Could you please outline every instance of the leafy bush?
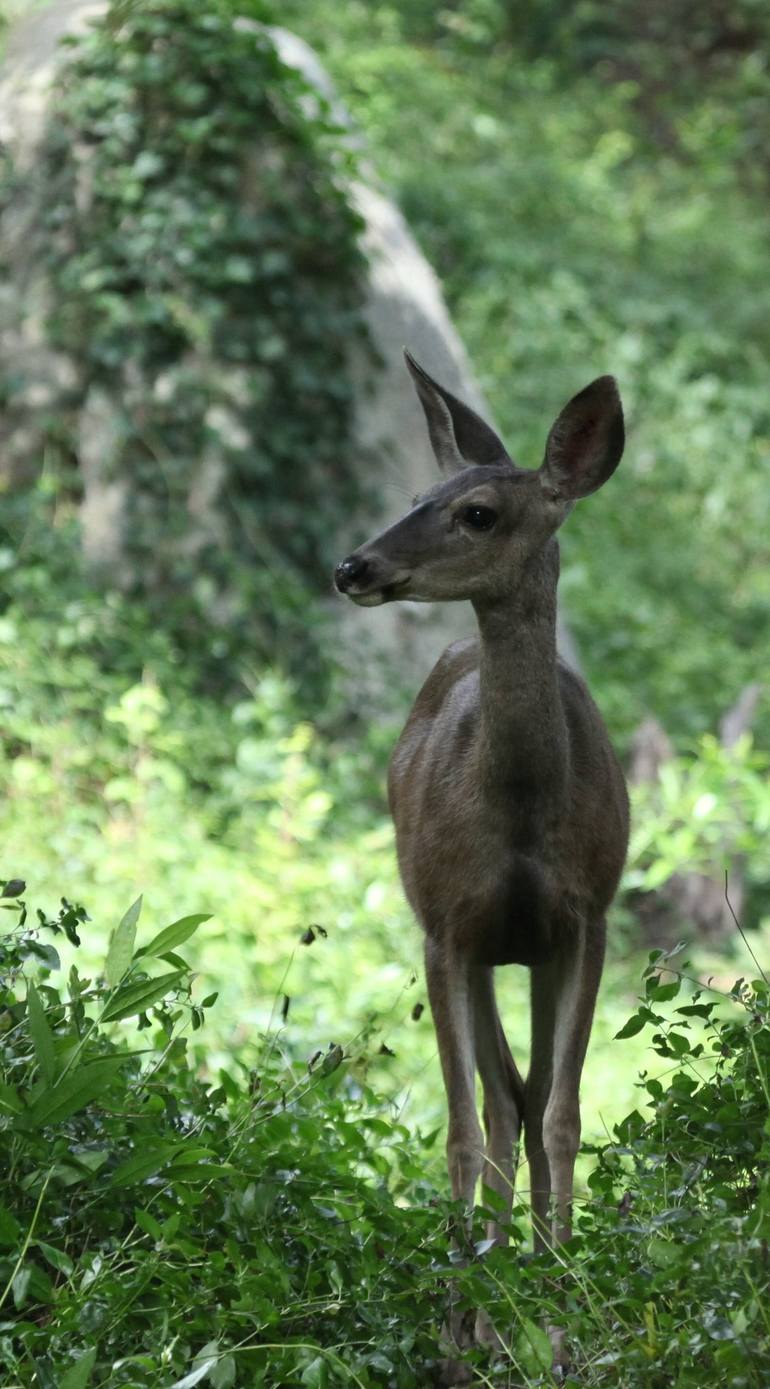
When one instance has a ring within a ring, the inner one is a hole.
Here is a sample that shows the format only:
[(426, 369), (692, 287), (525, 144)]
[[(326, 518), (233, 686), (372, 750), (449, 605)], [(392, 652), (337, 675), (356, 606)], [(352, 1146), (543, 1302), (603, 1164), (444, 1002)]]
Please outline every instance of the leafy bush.
[(28, 922), (24, 908), (7, 899), (24, 890), (19, 882), (6, 884), (4, 906), (19, 918), (2, 939), (2, 1125), (9, 1161), (0, 1190), (0, 1289), (5, 1318), (0, 1325), (0, 1349), (17, 1382), (74, 1389), (106, 1377), (115, 1385), (265, 1384), (423, 1385), (436, 1354), (435, 1326), (408, 1302), (416, 1281), (429, 1277), (442, 1226), (436, 1211), (406, 1212), (395, 1198), (421, 1178), (414, 1137), (387, 1117), (369, 1088), (342, 1082), (343, 1048), (335, 1046), (306, 1065), (293, 1067), (273, 1038), (264, 1040), (258, 1063), (250, 1072), (236, 1061), (214, 1079), (202, 1079), (186, 1059), (186, 1026), (198, 1027), (214, 996), (192, 1002), (193, 975), (177, 951), (206, 918), (192, 915), (163, 928), (144, 948), (134, 950), (139, 902), (127, 912), (113, 934), (102, 973), (90, 980), (71, 967), (66, 991), (33, 979), (30, 967), (58, 968), (54, 941), (65, 933), (72, 943), (89, 928), (84, 911), (65, 902), (56, 917)]
[[(19, 881), (6, 884), (1, 902), (11, 923), (0, 939), (2, 1072), (0, 1119), (9, 1160), (0, 1185), (0, 1350), (16, 1384), (82, 1389), (91, 1381), (122, 1385), (355, 1385), (362, 1389), (420, 1389), (435, 1376), (443, 1352), (439, 1330), (449, 1294), (488, 1309), (509, 1342), (501, 1362), (490, 1365), (478, 1350), (467, 1356), (474, 1381), (497, 1385), (551, 1383), (544, 1317), (557, 1318), (569, 1333), (581, 1384), (761, 1386), (770, 1365), (770, 1328), (767, 1324), (770, 1124), (768, 985), (738, 981), (730, 998), (743, 1012), (723, 1018), (700, 989), (668, 1015), (683, 983), (670, 958), (650, 957), (643, 1003), (620, 1036), (654, 1026), (653, 1047), (675, 1067), (667, 1082), (646, 1080), (651, 1120), (634, 1112), (618, 1128), (615, 1140), (594, 1149), (595, 1166), (573, 1240), (562, 1252), (523, 1262), (507, 1250), (487, 1250), (478, 1226), (462, 1260), (448, 1252), (459, 1214), (426, 1183), (423, 1167), (435, 1136), (410, 1132), (389, 1114), (338, 1043), (299, 1064), (276, 1033), (264, 1037), (252, 1068), (232, 1059), (216, 1076), (190, 1065), (185, 1031), (198, 1028), (215, 997), (196, 1000), (195, 979), (178, 951), (207, 918), (183, 917), (135, 949), (139, 901), (113, 930), (104, 966), (93, 979), (70, 967), (66, 989), (53, 985), (61, 940), (74, 946), (91, 927), (85, 912), (64, 900), (56, 916), (28, 918)], [(514, 1212), (514, 1242), (524, 1240), (526, 1209), (519, 1201)]]
[[(686, 1002), (679, 1001), (688, 966), (678, 971), (669, 958), (653, 951), (646, 971), (645, 1000), (618, 1036), (631, 1036), (646, 1026), (655, 1027), (652, 1048), (672, 1066), (667, 1081), (642, 1077), (653, 1117), (646, 1121), (635, 1111), (617, 1129), (617, 1141), (600, 1149), (589, 1187), (597, 1200), (578, 1227), (576, 1283), (581, 1286), (581, 1266), (589, 1247), (594, 1255), (585, 1269), (595, 1314), (608, 1335), (594, 1373), (601, 1376), (614, 1363), (626, 1383), (694, 1385), (709, 1383), (739, 1386), (763, 1384), (770, 1367), (770, 1329), (764, 1309), (770, 1284), (766, 1242), (770, 1228), (770, 1186), (767, 1162), (770, 1140), (770, 988), (764, 976), (748, 984), (739, 979), (724, 1001), (698, 985)], [(738, 1007), (720, 1016), (720, 1004), (729, 1001)], [(690, 1029), (701, 1022), (706, 1026), (703, 1038)], [(661, 1006), (679, 1000), (672, 1016)]]
[[(693, 754), (674, 757), (661, 768), (659, 781), (633, 788), (632, 840), (624, 883), (625, 890), (654, 891), (681, 872), (698, 872), (719, 881), (736, 861), (744, 866), (750, 897), (741, 924), (755, 928), (767, 903), (770, 868), (768, 852), (770, 824), (770, 789), (767, 754), (753, 747), (750, 737), (744, 736), (734, 748), (725, 749), (712, 735), (701, 738)], [(680, 930), (687, 931), (688, 922), (683, 921)]]

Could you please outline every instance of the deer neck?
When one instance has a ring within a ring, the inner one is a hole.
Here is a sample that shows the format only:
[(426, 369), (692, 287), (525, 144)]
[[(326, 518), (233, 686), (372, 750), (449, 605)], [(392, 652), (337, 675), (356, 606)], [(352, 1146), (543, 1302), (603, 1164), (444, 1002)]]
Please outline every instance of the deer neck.
[(559, 569), (558, 543), (554, 539), (531, 561), (515, 591), (490, 600), (474, 601), (480, 636), (481, 761), (483, 779), (489, 788), (499, 787), (506, 795), (514, 785), (529, 795), (558, 796), (565, 784), (568, 761), (567, 729), (558, 676), (556, 637), (556, 594)]

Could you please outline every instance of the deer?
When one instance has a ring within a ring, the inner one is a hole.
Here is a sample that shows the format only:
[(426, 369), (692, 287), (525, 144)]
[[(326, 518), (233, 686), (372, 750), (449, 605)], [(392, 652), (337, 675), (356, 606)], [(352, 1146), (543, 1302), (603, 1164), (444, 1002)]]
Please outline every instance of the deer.
[[(520, 1137), (527, 1156), (535, 1252), (571, 1238), (574, 1167), (580, 1141), (580, 1082), (603, 964), (608, 913), (627, 855), (629, 811), (624, 775), (587, 684), (557, 654), (558, 531), (575, 504), (607, 483), (621, 459), (625, 440), (622, 404), (614, 377), (601, 376), (567, 402), (548, 434), (540, 468), (518, 467), (491, 426), (435, 380), (405, 351), (442, 480), (415, 501), (405, 516), (337, 564), (335, 588), (362, 608), (393, 602), (471, 602), (479, 635), (450, 645), (425, 680), (392, 754), (387, 787), (405, 896), (424, 932), (425, 974), (447, 1100), (447, 1163), (452, 1197), (471, 1211), (478, 1178), (498, 1197), (486, 1234), (494, 1243), (507, 1244)], [(509, 1048), (495, 998), (494, 970), (511, 963), (530, 970), (531, 1043), (529, 1071), (525, 1081)], [(474, 1330), (477, 1341), (499, 1345), (496, 1332), (480, 1312)], [(476, 1105), (476, 1069), (483, 1091), (483, 1134)]]

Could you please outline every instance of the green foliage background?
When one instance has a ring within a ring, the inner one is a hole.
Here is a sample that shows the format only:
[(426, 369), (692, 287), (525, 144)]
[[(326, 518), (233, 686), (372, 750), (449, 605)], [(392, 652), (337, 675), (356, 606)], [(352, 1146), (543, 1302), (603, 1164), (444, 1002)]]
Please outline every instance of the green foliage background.
[[(129, 1335), (171, 1346), (166, 1361), (126, 1362), (116, 1383), (186, 1383), (423, 1385), (435, 1369), (436, 1329), (423, 1312), (446, 1268), (441, 1080), (420, 977), (420, 943), (399, 889), (382, 790), (386, 757), (421, 674), (383, 693), (376, 718), (360, 717), (319, 610), (335, 516), (364, 500), (369, 482), (343, 447), (351, 405), (343, 353), (360, 331), (361, 259), (343, 190), (351, 156), (266, 43), (231, 28), (229, 4), (158, 0), (121, 8), (125, 37), (89, 40), (49, 144), (48, 220), (41, 243), (59, 288), (49, 328), (78, 358), (78, 393), (109, 386), (126, 401), (125, 443), (115, 465), (137, 483), (136, 583), (85, 573), (79, 554), (80, 485), (72, 442), (73, 397), (46, 420), (46, 463), (34, 488), (3, 498), (0, 619), (0, 830), (5, 875), (27, 878), (46, 921), (58, 924), (61, 894), (89, 904), (80, 947), (56, 934), (63, 965), (94, 975), (86, 1007), (102, 1008), (107, 934), (140, 890), (156, 923), (196, 910), (213, 916), (184, 948), (192, 965), (133, 1040), (124, 1022), (90, 1032), (84, 1064), (151, 1040), (155, 1058), (126, 1060), (110, 1097), (34, 1137), (6, 1110), (15, 1153), (8, 1199), (8, 1344), (19, 1383), (85, 1385), (94, 1365), (77, 1366), (78, 1348), (100, 1343), (105, 1361), (132, 1355)], [(770, 715), (763, 700), (754, 736), (728, 755), (713, 740), (718, 719), (748, 681), (763, 677), (770, 603), (767, 223), (764, 145), (765, 18), (748, 0), (731, 9), (730, 32), (708, 6), (690, 26), (680, 6), (506, 5), (500, 0), (434, 5), (286, 0), (279, 17), (317, 47), (435, 268), (506, 440), (522, 463), (538, 463), (548, 425), (564, 399), (602, 370), (618, 374), (629, 419), (627, 454), (615, 478), (564, 529), (562, 594), (591, 684), (622, 751), (643, 715), (655, 712), (675, 739), (677, 755), (661, 786), (637, 794), (634, 836), (586, 1072), (580, 1194), (588, 1201), (566, 1284), (556, 1269), (493, 1258), (451, 1275), (515, 1327), (514, 1356), (489, 1383), (550, 1383), (540, 1327), (541, 1299), (550, 1299), (579, 1345), (584, 1383), (760, 1385), (768, 1363), (766, 1300), (767, 1015), (762, 978), (711, 1012), (687, 980), (649, 969), (643, 1011), (617, 1044), (648, 955), (632, 918), (632, 897), (689, 868), (720, 875), (733, 855), (746, 864), (746, 939), (760, 965), (769, 957)], [(51, 975), (45, 923), (9, 963), (7, 1078), (24, 1110), (57, 1085), (82, 1014)], [(192, 461), (214, 444), (226, 463), (227, 543), (185, 554), (183, 514)], [(145, 1309), (162, 1268), (178, 1321), (200, 1297), (190, 1271), (206, 1266), (207, 1290), (229, 1289), (213, 1325), (172, 1329)], [(111, 1176), (150, 1136), (212, 1151), (141, 1175), (116, 1203)], [(720, 954), (697, 943), (687, 973), (729, 993), (735, 974), (758, 975), (747, 946), (736, 938)], [(221, 215), (256, 130), (266, 207), (243, 221)], [(499, 980), (513, 1050), (527, 1055), (526, 978), (508, 970)], [(87, 217), (73, 199), (82, 124), (89, 126), (96, 180)], [(45, 1180), (51, 1185), (27, 1282), (15, 1265)], [(41, 1349), (40, 1306), (58, 1307), (51, 1351)], [(54, 1226), (68, 1191), (76, 1214), (68, 1244)], [(50, 1039), (21, 980), (21, 969), (37, 985)], [(239, 1164), (212, 1174), (248, 1133)], [(75, 1146), (71, 1181), (54, 1167)], [(153, 1102), (135, 1126), (136, 1097)]]

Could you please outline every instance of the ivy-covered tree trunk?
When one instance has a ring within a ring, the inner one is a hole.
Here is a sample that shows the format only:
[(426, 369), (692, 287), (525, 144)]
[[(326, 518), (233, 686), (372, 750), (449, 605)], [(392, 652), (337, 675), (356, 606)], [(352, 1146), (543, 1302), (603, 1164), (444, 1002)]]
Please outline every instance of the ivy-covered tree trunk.
[(5, 250), (18, 258), (18, 197), (26, 207), (24, 270), (36, 297), (40, 336), (52, 362), (67, 364), (37, 412), (18, 364), (7, 352), (1, 369), (13, 427), (6, 439), (7, 477), (28, 479), (45, 455), (54, 464), (59, 487), (80, 510), (86, 556), (116, 587), (144, 594), (183, 638), (217, 625), (221, 655), (244, 641), (264, 650), (304, 643), (305, 593), (323, 590), (336, 552), (337, 517), (363, 505), (368, 477), (352, 454), (352, 386), (347, 364), (351, 340), (366, 345), (362, 309), (366, 262), (360, 243), (361, 221), (346, 192), (351, 157), (318, 98), (310, 102), (303, 77), (283, 63), (264, 27), (239, 25), (225, 0), (152, 0), (140, 6), (107, 5), (89, 31), (69, 41), (33, 163), (6, 167), (3, 190), (7, 214)]

